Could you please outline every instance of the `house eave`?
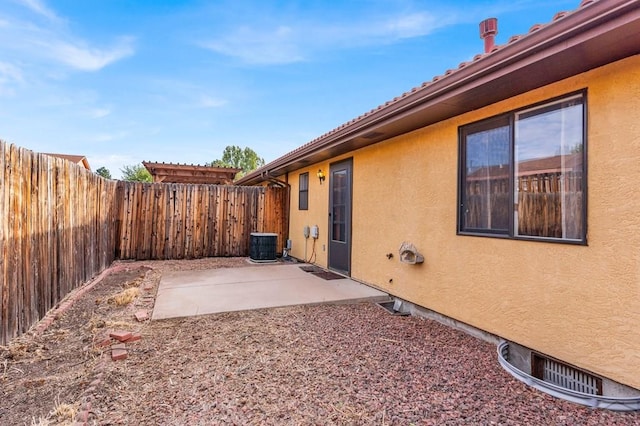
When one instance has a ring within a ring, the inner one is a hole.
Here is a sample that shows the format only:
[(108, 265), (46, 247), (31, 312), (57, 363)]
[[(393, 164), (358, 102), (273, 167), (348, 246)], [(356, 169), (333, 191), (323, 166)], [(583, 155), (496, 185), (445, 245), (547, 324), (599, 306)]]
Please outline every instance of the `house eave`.
[(247, 185), (260, 183), (266, 175), (276, 176), (386, 140), (535, 89), (616, 61), (640, 53), (640, 0), (608, 0), (596, 2), (567, 15), (496, 50), (462, 66), (431, 82), (339, 127), (315, 140), (279, 158), (239, 180), (236, 184)]

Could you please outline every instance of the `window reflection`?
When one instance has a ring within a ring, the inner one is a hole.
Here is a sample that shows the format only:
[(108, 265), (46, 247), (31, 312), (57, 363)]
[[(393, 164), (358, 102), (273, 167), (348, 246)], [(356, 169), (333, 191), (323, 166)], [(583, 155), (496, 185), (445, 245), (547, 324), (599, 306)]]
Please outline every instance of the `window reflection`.
[(346, 242), (346, 198), (348, 181), (347, 180), (347, 170), (340, 170), (332, 173), (332, 203), (333, 207), (332, 212), (332, 241)]
[(583, 112), (582, 98), (580, 97), (522, 112), (516, 115), (515, 132), (515, 174), (517, 178), (514, 199), (516, 204), (515, 227), (518, 235), (571, 239), (580, 239), (583, 232), (582, 214), (583, 196)]

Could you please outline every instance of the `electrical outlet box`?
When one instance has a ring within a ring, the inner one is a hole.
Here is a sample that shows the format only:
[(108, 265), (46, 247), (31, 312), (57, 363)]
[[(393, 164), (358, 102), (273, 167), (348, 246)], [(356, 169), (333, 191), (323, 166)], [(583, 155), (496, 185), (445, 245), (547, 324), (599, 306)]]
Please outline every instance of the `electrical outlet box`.
[(319, 229), (317, 225), (313, 225), (310, 230), (310, 234), (312, 238), (317, 239), (319, 235)]
[(310, 230), (309, 226), (304, 226), (303, 230), (304, 238), (307, 239), (309, 238), (310, 234)]

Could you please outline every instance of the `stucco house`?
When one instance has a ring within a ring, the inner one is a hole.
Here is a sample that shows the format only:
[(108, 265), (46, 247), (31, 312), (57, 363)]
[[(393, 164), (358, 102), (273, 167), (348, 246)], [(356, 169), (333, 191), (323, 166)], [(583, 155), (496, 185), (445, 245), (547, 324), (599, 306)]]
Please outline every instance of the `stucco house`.
[(583, 394), (636, 398), (640, 395), (640, 203), (637, 187), (640, 180), (640, 0), (584, 0), (574, 11), (558, 13), (550, 23), (534, 25), (527, 34), (512, 37), (505, 45), (493, 45), (494, 20), (481, 23), (486, 50), (476, 57), (321, 136), (242, 178), (237, 184), (256, 185), (275, 179), (290, 185), (290, 254), (389, 292), (409, 308), (508, 343), (508, 362), (527, 377)]
[(82, 155), (63, 154), (53, 153), (44, 153), (47, 155), (54, 157), (61, 158), (83, 167), (87, 170), (91, 170), (89, 163), (86, 157)]

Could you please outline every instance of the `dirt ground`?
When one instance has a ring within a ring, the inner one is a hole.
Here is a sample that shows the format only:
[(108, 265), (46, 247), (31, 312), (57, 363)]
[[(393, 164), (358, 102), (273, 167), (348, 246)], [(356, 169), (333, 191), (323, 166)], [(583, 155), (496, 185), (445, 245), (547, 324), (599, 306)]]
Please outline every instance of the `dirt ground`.
[[(244, 258), (124, 263), (83, 295), (40, 335), (29, 333), (0, 348), (0, 425), (71, 425), (87, 411), (86, 425), (236, 425), (376, 424), (419, 425), (459, 424), (640, 425), (640, 413), (619, 413), (591, 409), (553, 398), (529, 388), (512, 378), (498, 366), (495, 346), (423, 318), (393, 316), (374, 304), (332, 305), (268, 309), (156, 321), (137, 321), (133, 314), (142, 309), (151, 311), (162, 272), (169, 270), (247, 266)], [(141, 340), (127, 344), (128, 358), (112, 362), (110, 347), (99, 346), (108, 330), (125, 330), (140, 333)]]

